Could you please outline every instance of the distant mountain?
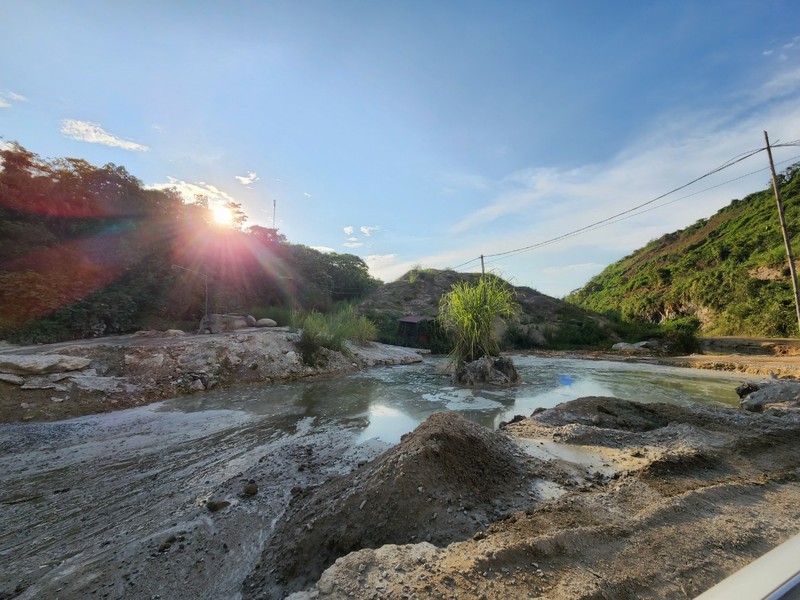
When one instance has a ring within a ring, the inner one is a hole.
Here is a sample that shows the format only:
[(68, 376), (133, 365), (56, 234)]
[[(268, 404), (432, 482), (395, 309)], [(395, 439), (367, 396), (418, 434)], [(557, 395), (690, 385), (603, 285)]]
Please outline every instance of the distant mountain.
[[(731, 203), (708, 219), (702, 219), (686, 229), (665, 235), (608, 267), (581, 289), (571, 294), (567, 300), (575, 305), (625, 320), (660, 322), (693, 316), (699, 319), (703, 333), (720, 335), (797, 336), (797, 329), (792, 288), (774, 195), (771, 187)], [(800, 232), (800, 163), (796, 163), (778, 177), (790, 236)], [(795, 235), (793, 245), (795, 258), (800, 250), (800, 244)]]
[[(503, 332), (506, 347), (520, 348), (573, 346), (595, 346), (620, 339), (609, 320), (594, 313), (541, 293), (528, 287), (512, 286), (515, 292), (515, 300), (519, 307), (514, 321)], [(475, 282), (481, 277), (479, 273), (461, 273), (451, 270), (413, 269), (395, 281), (381, 286), (369, 294), (358, 306), (358, 312), (367, 316), (377, 323), (385, 341), (398, 342), (393, 336), (399, 318), (411, 316), (437, 317), (439, 310), (439, 303), (443, 294), (450, 291), (454, 284), (462, 281)]]

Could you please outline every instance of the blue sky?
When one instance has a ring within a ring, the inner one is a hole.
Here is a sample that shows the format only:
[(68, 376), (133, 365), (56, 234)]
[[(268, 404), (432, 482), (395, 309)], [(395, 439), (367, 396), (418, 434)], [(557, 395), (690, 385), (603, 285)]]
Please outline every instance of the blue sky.
[[(197, 193), (241, 203), (251, 223), (272, 226), (273, 200), (277, 201), (277, 226), (291, 242), (361, 255), (378, 278), (391, 281), (413, 266), (452, 268), (477, 258), (533, 245), (643, 203), (763, 144), (763, 129), (775, 142), (800, 139), (800, 4), (792, 0), (607, 2), (587, 1), (279, 1), (203, 2), (0, 0), (0, 141), (15, 141), (45, 158), (82, 157), (97, 165), (115, 162), (150, 186), (176, 186), (190, 199)], [(607, 265), (655, 238), (712, 214), (733, 199), (767, 187), (766, 157), (762, 153), (664, 200), (671, 204), (532, 251), (487, 259), (487, 266), (513, 281), (559, 297), (578, 287)], [(775, 161), (800, 161), (800, 147), (776, 148)], [(475, 260), (461, 270), (480, 269)]]

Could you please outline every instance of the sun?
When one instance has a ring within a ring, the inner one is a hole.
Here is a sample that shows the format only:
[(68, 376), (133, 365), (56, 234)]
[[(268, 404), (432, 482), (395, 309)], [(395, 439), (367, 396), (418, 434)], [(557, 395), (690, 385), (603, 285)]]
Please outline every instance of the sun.
[(233, 215), (232, 211), (228, 208), (224, 206), (216, 206), (212, 208), (212, 216), (215, 223), (222, 225), (231, 225), (233, 221)]

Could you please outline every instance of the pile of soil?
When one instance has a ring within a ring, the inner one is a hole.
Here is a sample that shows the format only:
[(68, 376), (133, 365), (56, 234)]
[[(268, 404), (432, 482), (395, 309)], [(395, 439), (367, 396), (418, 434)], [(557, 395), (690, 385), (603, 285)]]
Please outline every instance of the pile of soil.
[(260, 567), (244, 584), (245, 598), (283, 598), (287, 593), (307, 587), (319, 578), (320, 574), (338, 558), (356, 550), (424, 541), (441, 546), (470, 537), (489, 523), (502, 517), (528, 497), (520, 489), (526, 477), (525, 464), (516, 445), (504, 435), (493, 433), (453, 413), (440, 413), (431, 416), (413, 432), (404, 436), (399, 444), (374, 461), (345, 476), (335, 478), (316, 488), (293, 490), (294, 498), (285, 518), (277, 526), (273, 541), (263, 554)]
[[(376, 549), (376, 542), (339, 559), (324, 572), (315, 586), (291, 596), (292, 600), (316, 598), (521, 598), (584, 599), (617, 598), (691, 598), (800, 531), (800, 415), (793, 411), (756, 414), (725, 408), (634, 403), (613, 398), (582, 398), (539, 413), (504, 428), (540, 465), (525, 469), (526, 483), (553, 492), (529, 496), (525, 505), (460, 541), (410, 544), (401, 538)], [(414, 509), (398, 515), (409, 531), (417, 532), (426, 519)], [(444, 489), (450, 489), (447, 464), (428, 464), (438, 470)], [(338, 501), (320, 495), (317, 510), (335, 510)], [(320, 548), (328, 538), (323, 531), (315, 535)], [(350, 526), (349, 511), (340, 514)], [(347, 493), (346, 489), (329, 490), (325, 493)]]

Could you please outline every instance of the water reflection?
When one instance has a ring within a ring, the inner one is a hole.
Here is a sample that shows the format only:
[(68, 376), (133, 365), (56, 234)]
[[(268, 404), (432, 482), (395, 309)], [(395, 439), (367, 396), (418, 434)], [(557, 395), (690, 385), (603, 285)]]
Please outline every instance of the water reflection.
[(389, 443), (397, 443), (400, 437), (435, 412), (454, 411), (479, 424), (492, 428), (518, 414), (528, 416), (537, 407), (548, 407), (584, 396), (610, 396), (647, 402), (704, 403), (735, 405), (737, 398), (733, 388), (748, 376), (641, 364), (520, 356), (515, 356), (514, 360), (524, 384), (511, 389), (472, 389), (453, 387), (446, 376), (436, 375), (435, 368), (444, 358), (428, 358), (423, 364), (375, 368), (345, 376), (207, 392), (203, 394), (170, 400), (164, 403), (164, 410), (193, 411), (225, 410), (244, 411), (257, 418), (269, 419), (278, 429), (291, 430), (302, 418), (318, 424), (334, 424), (356, 432), (359, 441), (376, 438)]

